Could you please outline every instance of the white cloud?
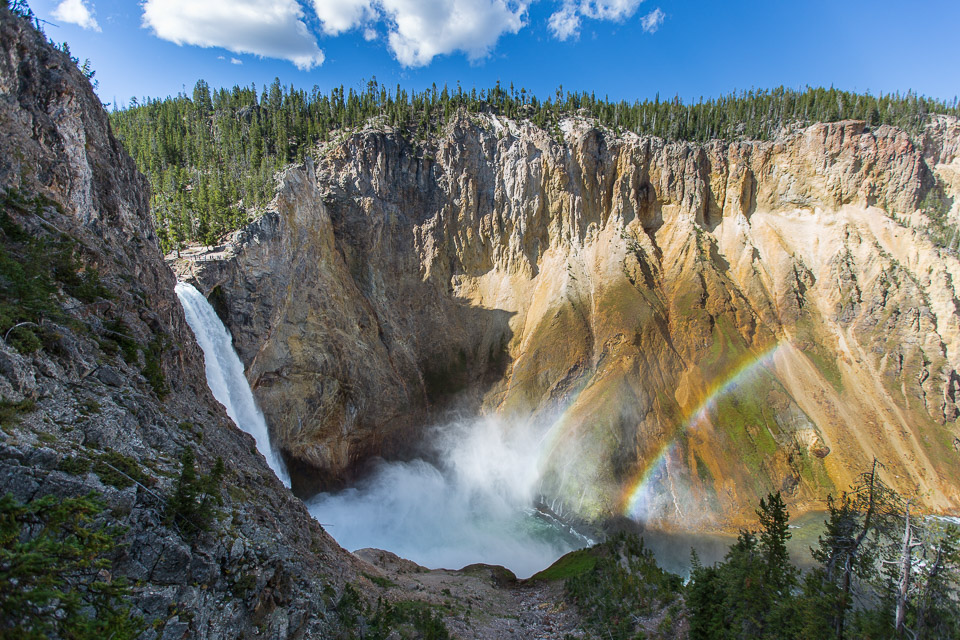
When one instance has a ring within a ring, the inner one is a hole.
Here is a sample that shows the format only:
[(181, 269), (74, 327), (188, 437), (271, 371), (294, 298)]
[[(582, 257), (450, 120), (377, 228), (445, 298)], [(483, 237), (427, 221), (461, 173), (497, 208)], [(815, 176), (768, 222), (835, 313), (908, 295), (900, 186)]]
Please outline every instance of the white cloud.
[[(503, 33), (516, 33), (524, 26), (529, 0), (313, 0), (313, 4), (326, 34), (337, 34), (378, 21), (386, 23), (388, 45), (400, 63), (406, 66), (423, 66), (429, 64), (435, 56), (461, 51), (473, 60), (485, 57)], [(369, 26), (363, 33), (369, 39)]]
[(302, 19), (304, 13), (296, 0), (157, 0), (146, 0), (143, 5), (143, 25), (152, 29), (156, 36), (180, 45), (189, 44), (204, 47), (221, 47), (236, 53), (248, 53), (266, 57), (290, 60), (300, 69), (308, 70), (323, 63), (324, 55)]
[(557, 39), (563, 41), (572, 37), (575, 38), (579, 36), (579, 30), (581, 23), (581, 19), (577, 12), (577, 8), (570, 2), (565, 2), (562, 8), (550, 16), (548, 23), (548, 27)]
[(242, 65), (243, 63), (244, 62), (240, 59), (236, 58), (231, 58), (230, 62), (234, 65)]
[(378, 35), (376, 30), (372, 28), (365, 28), (363, 34), (364, 39), (369, 42), (377, 39)]
[(382, 0), (384, 10), (394, 25), (388, 36), (390, 46), (399, 61), (406, 66), (422, 66), (430, 63), (435, 56), (460, 51), (465, 52), (470, 59), (476, 60), (486, 55), (503, 33), (516, 33), (524, 26), (527, 6), (525, 2), (509, 4), (504, 0)]
[[(644, 0), (564, 0), (562, 6), (550, 16), (548, 23), (549, 31), (560, 41), (578, 37), (582, 18), (622, 22), (634, 15)], [(665, 14), (658, 8), (641, 18), (641, 26), (646, 33), (654, 33), (664, 21)]]
[(63, 0), (55, 9), (52, 14), (54, 18), (69, 23), (75, 24), (85, 29), (89, 29), (100, 32), (101, 29), (92, 12), (84, 2), (83, 0)]
[(662, 24), (665, 18), (665, 13), (659, 8), (657, 8), (652, 11), (641, 18), (641, 24), (644, 31), (648, 33), (655, 33)]
[(325, 33), (329, 35), (337, 35), (343, 32), (348, 31), (366, 22), (377, 19), (378, 12), (374, 6), (374, 0), (313, 0), (313, 5)]
[(580, 11), (584, 16), (595, 19), (620, 21), (633, 15), (643, 0), (582, 0), (580, 3)]

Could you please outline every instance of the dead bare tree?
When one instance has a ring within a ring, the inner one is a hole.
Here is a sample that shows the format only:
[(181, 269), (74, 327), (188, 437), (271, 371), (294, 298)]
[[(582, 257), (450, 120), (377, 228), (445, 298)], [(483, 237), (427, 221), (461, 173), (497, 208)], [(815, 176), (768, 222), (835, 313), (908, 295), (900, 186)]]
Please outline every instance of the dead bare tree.
[(828, 499), (830, 515), (825, 536), (821, 538), (819, 549), (814, 551), (814, 557), (824, 565), (826, 582), (837, 584), (839, 592), (833, 623), (836, 638), (843, 639), (845, 631), (846, 615), (853, 605), (854, 591), (854, 579), (857, 575), (862, 580), (874, 571), (881, 533), (888, 533), (896, 522), (901, 500), (893, 490), (883, 482), (879, 474), (882, 464), (874, 459), (871, 469), (860, 476), (849, 492), (844, 492), (838, 500)]
[(899, 567), (897, 583), (896, 582), (895, 632), (898, 638), (902, 638), (905, 634), (916, 635), (905, 628), (908, 601), (911, 594), (912, 581), (914, 566), (914, 549), (924, 545), (923, 541), (918, 539), (915, 529), (915, 525), (911, 523), (910, 512), (910, 499), (905, 502), (902, 541), (898, 556), (895, 560), (883, 560), (884, 563), (895, 564)]

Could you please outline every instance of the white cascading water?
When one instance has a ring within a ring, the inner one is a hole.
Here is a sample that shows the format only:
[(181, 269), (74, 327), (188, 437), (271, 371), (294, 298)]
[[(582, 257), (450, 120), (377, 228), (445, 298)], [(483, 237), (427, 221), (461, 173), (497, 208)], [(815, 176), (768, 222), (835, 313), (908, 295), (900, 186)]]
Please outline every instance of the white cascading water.
[(311, 513), (348, 550), (370, 547), (385, 549), (430, 568), (459, 568), (475, 562), (503, 565), (523, 579), (546, 567), (565, 553), (592, 541), (578, 538), (559, 523), (543, 518), (533, 509), (539, 484), (538, 451), (539, 430), (529, 424), (508, 424), (495, 417), (480, 417), (439, 425), (427, 440), (434, 450), (435, 464), (421, 459), (408, 462), (381, 462), (371, 475), (353, 487), (337, 493), (321, 493), (306, 503)]
[(281, 458), (271, 445), (268, 428), (263, 415), (256, 403), (248, 382), (244, 375), (243, 366), (232, 344), (232, 338), (207, 300), (195, 287), (186, 283), (178, 283), (175, 290), (185, 313), (186, 318), (204, 355), (206, 377), (208, 385), (214, 396), (225, 408), (229, 416), (241, 429), (254, 437), (259, 451), (265, 458), (268, 464), (285, 486), (290, 487), (289, 476)]

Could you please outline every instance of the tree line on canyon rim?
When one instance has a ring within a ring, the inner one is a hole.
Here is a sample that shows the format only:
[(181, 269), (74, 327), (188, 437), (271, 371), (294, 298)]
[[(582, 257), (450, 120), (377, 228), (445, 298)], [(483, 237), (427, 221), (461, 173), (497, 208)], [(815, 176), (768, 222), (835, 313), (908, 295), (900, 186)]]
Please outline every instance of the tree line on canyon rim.
[(585, 92), (558, 90), (545, 100), (513, 85), (469, 90), (432, 87), (421, 91), (388, 88), (371, 79), (361, 91), (337, 86), (326, 93), (316, 86), (310, 92), (282, 85), (278, 79), (259, 93), (256, 86), (213, 89), (203, 80), (198, 82), (190, 95), (182, 93), (165, 99), (131, 98), (126, 109), (113, 108), (112, 127), (153, 187), (152, 205), (163, 251), (177, 249), (189, 242), (215, 244), (224, 234), (241, 227), (273, 197), (275, 172), (289, 163), (303, 160), (317, 144), (376, 119), (416, 143), (438, 134), (457, 113), (485, 113), (530, 121), (560, 139), (559, 122), (564, 117), (581, 113), (616, 133), (627, 131), (678, 141), (705, 141), (717, 139), (770, 139), (785, 128), (852, 118), (866, 121), (870, 126), (887, 124), (918, 135), (932, 114), (960, 115), (957, 98), (950, 102), (918, 96), (915, 92), (874, 95), (824, 88), (752, 90), (686, 104), (677, 96), (670, 100), (614, 101)]

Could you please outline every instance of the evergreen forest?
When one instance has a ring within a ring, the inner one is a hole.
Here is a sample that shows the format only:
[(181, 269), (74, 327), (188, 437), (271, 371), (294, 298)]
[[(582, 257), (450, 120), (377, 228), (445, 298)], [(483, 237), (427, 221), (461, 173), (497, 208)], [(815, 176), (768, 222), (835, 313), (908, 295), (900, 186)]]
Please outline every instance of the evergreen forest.
[(278, 79), (260, 92), (256, 86), (213, 89), (204, 81), (198, 81), (192, 92), (162, 99), (131, 99), (127, 108), (111, 113), (112, 127), (153, 187), (152, 203), (162, 248), (167, 252), (192, 242), (215, 244), (224, 234), (243, 226), (273, 198), (275, 173), (289, 163), (301, 161), (319, 144), (374, 120), (391, 127), (415, 144), (440, 133), (457, 113), (485, 113), (529, 121), (560, 139), (559, 120), (570, 115), (585, 115), (616, 133), (627, 131), (678, 141), (705, 141), (717, 139), (770, 139), (785, 128), (852, 118), (866, 121), (869, 126), (892, 125), (917, 136), (933, 114), (960, 115), (956, 98), (950, 103), (908, 93), (875, 96), (825, 88), (754, 90), (688, 104), (680, 100), (613, 101), (584, 92), (570, 92), (560, 88), (545, 100), (513, 85), (469, 90), (432, 87), (422, 91), (390, 90), (373, 79), (360, 91), (340, 86), (325, 94), (316, 86), (310, 92), (282, 85)]
[(691, 640), (946, 640), (960, 637), (960, 527), (946, 519), (913, 514), (910, 501), (889, 488), (882, 479), (877, 462), (844, 493), (828, 500), (823, 532), (811, 552), (813, 564), (801, 570), (787, 552), (790, 535), (789, 514), (779, 492), (760, 500), (756, 529), (743, 529), (722, 560), (708, 567), (692, 552), (692, 570), (686, 582), (658, 567), (652, 553), (635, 534), (617, 534), (598, 546), (570, 553), (531, 580), (565, 578), (566, 595), (581, 611), (591, 637), (619, 640), (687, 637)]

